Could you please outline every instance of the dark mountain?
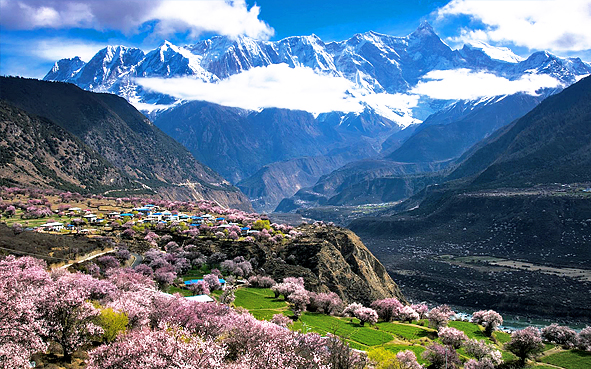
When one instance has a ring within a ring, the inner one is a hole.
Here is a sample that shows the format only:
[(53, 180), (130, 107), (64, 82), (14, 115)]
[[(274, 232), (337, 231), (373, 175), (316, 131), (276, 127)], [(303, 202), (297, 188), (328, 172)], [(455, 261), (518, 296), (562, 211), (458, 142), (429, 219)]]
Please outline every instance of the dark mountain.
[(323, 134), (310, 113), (280, 109), (266, 109), (258, 113), (249, 113), (239, 109), (225, 107), (205, 102), (196, 101), (185, 104), (160, 114), (155, 121), (156, 125), (181, 143), (201, 161), (207, 164), (234, 183), (253, 174), (266, 164), (276, 161), (284, 160), (305, 155), (319, 155), (328, 152)]
[[(437, 300), (442, 295), (455, 304), (478, 307), (481, 303), (507, 312), (591, 318), (587, 295), (589, 284), (588, 279), (568, 275), (565, 268), (580, 268), (584, 274), (591, 262), (591, 251), (588, 246), (591, 239), (591, 207), (589, 188), (591, 184), (591, 78), (587, 77), (556, 95), (546, 99), (526, 115), (498, 131), (468, 151), (454, 169), (435, 186), (429, 186), (397, 208), (374, 213), (373, 217), (354, 220), (348, 227), (358, 233), (399, 282), (413, 290), (420, 285), (430, 285), (432, 290), (413, 298)], [(526, 263), (555, 268), (547, 271)], [(550, 301), (544, 297), (551, 292), (555, 298)], [(407, 270), (419, 270), (411, 275), (405, 274)], [(413, 259), (406, 258), (401, 254), (413, 254)], [(500, 265), (490, 257), (502, 259)], [(497, 291), (498, 286), (503, 286), (503, 294)], [(444, 259), (436, 255), (450, 255)], [(527, 264), (521, 268), (517, 262)]]
[(398, 201), (408, 198), (426, 186), (436, 182), (441, 176), (433, 173), (448, 166), (450, 162), (430, 163), (402, 163), (385, 160), (373, 159), (367, 159), (352, 162), (320, 178), (313, 186), (299, 190), (293, 197), (284, 199), (276, 208), (275, 212), (289, 212), (302, 208), (329, 205), (339, 206), (344, 205), (352, 205), (373, 204)]
[[(314, 185), (321, 176), (327, 174), (336, 169), (357, 158), (372, 155), (348, 151), (341, 154), (299, 158), (267, 164), (250, 177), (237, 183), (237, 187), (250, 198), (254, 208), (258, 211), (267, 212), (273, 211), (282, 200), (292, 196), (302, 188)], [(369, 153), (374, 153), (370, 149)]]
[(413, 135), (409, 138), (396, 150), (384, 159), (402, 162), (435, 162), (453, 159), (460, 156), (471, 147), (498, 129), (521, 117), (527, 113), (543, 100), (543, 97), (524, 94), (489, 98), (483, 101), (467, 103), (463, 102), (457, 103), (444, 111), (432, 115), (420, 126), (416, 129)]
[(114, 189), (125, 188), (131, 186), (131, 181), (101, 156), (88, 147), (79, 139), (51, 121), (45, 118), (32, 115), (0, 99), (0, 182), (4, 185), (22, 185), (40, 188), (52, 188), (80, 192), (101, 192)]
[(182, 144), (193, 153), (195, 157), (234, 182), (252, 199), (258, 211), (271, 211), (283, 198), (292, 196), (301, 188), (311, 186), (320, 177), (351, 161), (376, 156), (383, 141), (393, 133), (400, 130), (398, 125), (368, 109), (362, 113), (345, 115), (337, 113), (322, 114), (316, 118), (308, 112), (271, 108), (255, 113), (205, 102), (190, 102), (160, 114), (155, 120), (155, 124)]
[(1, 77), (0, 98), (31, 114), (43, 116), (77, 137), (121, 171), (126, 177), (135, 182), (134, 188), (152, 190), (167, 198), (204, 198), (218, 201), (222, 205), (251, 209), (242, 193), (209, 168), (201, 164), (182, 146), (157, 128), (144, 116), (122, 98), (109, 94), (99, 94), (85, 91), (71, 84), (40, 81), (29, 79)]
[(454, 179), (476, 175), (470, 184), (470, 188), (518, 187), (553, 183), (578, 183), (591, 181), (591, 78), (587, 77), (557, 95), (550, 97), (525, 116), (481, 143), (467, 153), (461, 165), (450, 174), (449, 179)]
[(381, 145), (386, 149), (381, 153), (384, 159), (364, 160), (350, 163), (320, 178), (318, 182), (309, 188), (304, 188), (275, 210), (280, 211), (292, 211), (298, 208), (322, 205), (356, 205), (399, 201), (411, 196), (430, 184), (440, 181), (445, 174), (432, 174), (452, 165), (469, 148), (501, 127), (524, 115), (538, 104), (542, 97), (523, 94), (495, 97), (473, 101), (463, 101), (455, 103), (426, 119), (424, 123), (396, 132)]

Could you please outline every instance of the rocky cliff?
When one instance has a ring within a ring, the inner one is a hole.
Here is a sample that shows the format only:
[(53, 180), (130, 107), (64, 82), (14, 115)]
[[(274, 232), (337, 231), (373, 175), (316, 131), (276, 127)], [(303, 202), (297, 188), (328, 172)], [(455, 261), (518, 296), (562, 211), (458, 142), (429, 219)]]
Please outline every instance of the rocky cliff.
[(206, 254), (218, 251), (225, 253), (228, 257), (243, 256), (248, 259), (253, 258), (257, 260), (257, 268), (272, 276), (277, 282), (288, 276), (300, 276), (304, 278), (306, 289), (318, 292), (336, 292), (345, 302), (359, 302), (367, 305), (375, 300), (390, 297), (396, 297), (405, 300), (398, 286), (391, 278), (384, 267), (353, 232), (344, 228), (307, 225), (299, 228), (305, 235), (299, 240), (288, 244), (274, 245), (260, 243), (238, 242), (212, 240), (200, 242), (197, 246)]

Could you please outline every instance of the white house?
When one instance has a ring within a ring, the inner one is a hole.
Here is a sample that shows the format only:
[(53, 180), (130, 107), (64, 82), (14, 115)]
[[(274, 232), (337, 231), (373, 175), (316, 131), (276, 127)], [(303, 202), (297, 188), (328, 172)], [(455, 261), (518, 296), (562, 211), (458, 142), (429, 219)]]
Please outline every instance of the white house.
[(194, 296), (186, 297), (184, 298), (190, 301), (195, 301), (205, 303), (214, 302), (215, 300), (209, 296), (207, 295), (198, 295)]
[(64, 224), (60, 222), (49, 222), (51, 223), (46, 223), (39, 226), (42, 229), (46, 231), (60, 231), (64, 228)]
[(93, 214), (87, 214), (82, 217), (90, 223), (96, 223), (98, 218), (97, 215)]

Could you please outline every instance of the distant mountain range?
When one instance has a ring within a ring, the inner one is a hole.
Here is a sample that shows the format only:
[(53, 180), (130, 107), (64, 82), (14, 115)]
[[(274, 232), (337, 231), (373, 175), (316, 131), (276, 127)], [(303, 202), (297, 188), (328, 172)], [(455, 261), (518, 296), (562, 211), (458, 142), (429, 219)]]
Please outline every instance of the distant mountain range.
[[(117, 94), (132, 102), (167, 105), (179, 100), (170, 96), (145, 90), (135, 79), (158, 77), (165, 78), (188, 77), (208, 83), (216, 83), (229, 77), (254, 68), (284, 63), (293, 68), (306, 67), (325, 75), (343, 77), (352, 82), (365, 94), (378, 93), (407, 93), (430, 71), (441, 70), (468, 69), (474, 71), (484, 71), (513, 80), (518, 79), (524, 75), (547, 74), (567, 85), (576, 81), (578, 76), (591, 73), (591, 65), (576, 58), (563, 59), (546, 52), (537, 52), (524, 60), (505, 48), (496, 48), (485, 44), (465, 45), (461, 50), (453, 50), (442, 41), (427, 22), (423, 22), (416, 31), (405, 37), (398, 37), (370, 32), (355, 35), (347, 41), (325, 43), (315, 35), (290, 37), (277, 41), (261, 41), (246, 37), (234, 39), (223, 36), (218, 36), (190, 45), (179, 47), (167, 41), (157, 48), (146, 53), (140, 49), (121, 46), (109, 46), (101, 50), (87, 63), (77, 57), (59, 60), (44, 78), (45, 80), (71, 82), (86, 90)], [(400, 119), (406, 114), (400, 108), (365, 102), (366, 106), (392, 120), (409, 121)], [(439, 104), (424, 98), (412, 112), (413, 118), (424, 120), (429, 114), (438, 110)]]
[(99, 94), (82, 90), (72, 84), (48, 82), (22, 78), (0, 77), (0, 100), (2, 104), (2, 124), (4, 128), (0, 138), (3, 143), (2, 178), (5, 183), (21, 185), (39, 185), (65, 189), (95, 192), (114, 191), (129, 193), (155, 193), (168, 199), (206, 199), (216, 201), (222, 205), (245, 209), (252, 209), (246, 197), (237, 189), (212, 170), (199, 162), (182, 146), (159, 129), (125, 100), (112, 94)]
[[(546, 52), (536, 52), (524, 60), (505, 48), (497, 48), (484, 44), (465, 45), (462, 49), (453, 50), (440, 39), (428, 23), (423, 23), (416, 31), (405, 37), (397, 37), (370, 32), (359, 34), (346, 41), (325, 43), (314, 35), (291, 37), (278, 41), (260, 41), (245, 37), (235, 39), (216, 37), (190, 45), (179, 47), (167, 42), (149, 52), (122, 46), (110, 46), (100, 51), (87, 63), (77, 58), (59, 60), (44, 79), (69, 82), (91, 91), (114, 93), (149, 110), (157, 106), (174, 106), (151, 114), (155, 124), (186, 147), (195, 157), (218, 172), (245, 191), (258, 211), (271, 211), (285, 198), (295, 196), (277, 210), (295, 209), (321, 203), (352, 204), (395, 201), (411, 195), (424, 186), (405, 179), (402, 184), (397, 176), (442, 169), (459, 157), (470, 147), (500, 128), (525, 114), (546, 97), (560, 91), (562, 87), (541, 90), (537, 96), (520, 93), (510, 96), (492, 96), (469, 101), (438, 100), (422, 96), (413, 109), (363, 102), (363, 111), (354, 113), (336, 112), (313, 115), (307, 112), (273, 108), (250, 111), (198, 101), (186, 102), (172, 96), (144, 89), (136, 78), (163, 78), (186, 77), (209, 83), (216, 83), (254, 68), (284, 63), (293, 68), (309, 67), (320, 74), (346, 78), (365, 94), (409, 94), (429, 72), (461, 69), (488, 73), (511, 80), (534, 75), (547, 75), (557, 80), (564, 88), (591, 72), (591, 65), (577, 58), (561, 58)], [(336, 183), (330, 177), (340, 178)]]

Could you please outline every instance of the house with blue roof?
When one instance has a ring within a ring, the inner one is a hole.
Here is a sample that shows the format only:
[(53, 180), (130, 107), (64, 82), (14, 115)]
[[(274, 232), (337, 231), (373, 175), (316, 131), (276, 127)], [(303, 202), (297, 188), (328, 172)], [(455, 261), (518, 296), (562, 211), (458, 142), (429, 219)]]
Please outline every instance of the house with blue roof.
[[(193, 280), (188, 280), (184, 282), (185, 286), (190, 286), (188, 285), (196, 284), (200, 282), (204, 281), (204, 279), (191, 279)], [(220, 278), (218, 279), (222, 287), (222, 289), (223, 291), (226, 287), (226, 283), (225, 279)]]

